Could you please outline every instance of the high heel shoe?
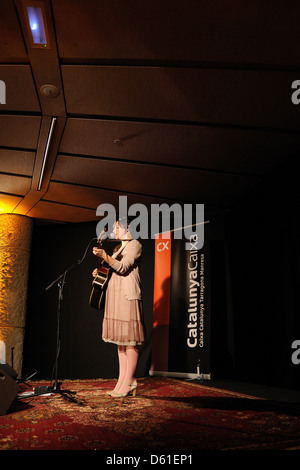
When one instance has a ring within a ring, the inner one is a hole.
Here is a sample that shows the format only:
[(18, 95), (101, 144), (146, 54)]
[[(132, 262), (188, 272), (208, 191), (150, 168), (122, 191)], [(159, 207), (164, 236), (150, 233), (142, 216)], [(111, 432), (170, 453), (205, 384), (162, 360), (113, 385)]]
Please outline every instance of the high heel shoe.
[(133, 397), (137, 396), (136, 395), (137, 389), (137, 385), (138, 385), (136, 380), (133, 380), (135, 381), (131, 384), (129, 384), (127, 385), (131, 388), (130, 389), (127, 393), (117, 393), (110, 396), (117, 398), (122, 398), (128, 396), (132, 394)]
[(109, 390), (111, 391), (107, 391), (106, 394), (107, 395), (112, 397), (116, 396), (118, 392), (114, 392), (113, 390)]
[[(108, 390), (110, 391), (106, 391), (106, 395), (113, 397), (117, 395), (118, 392), (114, 390)], [(116, 387), (118, 385), (117, 383)], [(121, 383), (122, 385), (122, 382)]]

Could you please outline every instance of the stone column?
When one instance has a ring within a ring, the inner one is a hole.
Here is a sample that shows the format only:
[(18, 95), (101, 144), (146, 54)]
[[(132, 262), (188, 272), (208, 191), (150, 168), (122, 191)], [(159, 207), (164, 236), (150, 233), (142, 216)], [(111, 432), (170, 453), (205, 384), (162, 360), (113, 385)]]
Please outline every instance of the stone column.
[(0, 214), (0, 340), (5, 342), (6, 356), (6, 362), (11, 366), (11, 350), (13, 347), (14, 368), (20, 378), (22, 373), (23, 351), (23, 343), (25, 331), (28, 281), (33, 220), (25, 216), (14, 214)]

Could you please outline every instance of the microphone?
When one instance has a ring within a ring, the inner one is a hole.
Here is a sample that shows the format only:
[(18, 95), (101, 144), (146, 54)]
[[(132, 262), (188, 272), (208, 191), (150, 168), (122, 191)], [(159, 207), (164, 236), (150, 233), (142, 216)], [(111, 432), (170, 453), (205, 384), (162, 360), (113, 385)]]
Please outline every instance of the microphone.
[(105, 230), (102, 230), (97, 239), (97, 243), (98, 243), (107, 237), (106, 233), (107, 231), (107, 229), (103, 229)]

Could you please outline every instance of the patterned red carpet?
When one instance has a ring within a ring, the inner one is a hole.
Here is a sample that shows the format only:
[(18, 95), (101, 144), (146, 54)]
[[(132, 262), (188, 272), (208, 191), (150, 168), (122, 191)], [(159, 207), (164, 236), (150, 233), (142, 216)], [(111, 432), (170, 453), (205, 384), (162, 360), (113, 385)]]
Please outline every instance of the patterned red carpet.
[[(211, 387), (173, 379), (152, 377), (138, 380), (138, 392), (135, 398), (130, 397), (115, 399), (107, 397), (105, 392), (114, 386), (114, 380), (105, 380), (65, 381), (61, 386), (61, 390), (70, 390), (76, 392), (75, 399), (82, 401), (81, 405), (70, 402), (58, 394), (17, 399), (5, 415), (0, 416), (0, 450), (143, 450), (170, 451), (240, 449), (263, 450), (300, 448), (299, 408), (271, 402), (232, 392)], [(50, 383), (31, 382), (30, 387)], [(23, 386), (21, 392), (33, 389)]]

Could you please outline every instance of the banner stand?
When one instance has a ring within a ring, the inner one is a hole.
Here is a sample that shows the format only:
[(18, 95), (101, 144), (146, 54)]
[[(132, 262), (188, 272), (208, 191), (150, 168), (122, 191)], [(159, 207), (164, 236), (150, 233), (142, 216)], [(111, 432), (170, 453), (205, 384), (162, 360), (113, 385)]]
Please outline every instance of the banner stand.
[(169, 372), (165, 371), (156, 371), (150, 370), (149, 373), (150, 376), (172, 377), (179, 378), (197, 380), (195, 379), (202, 380), (210, 380), (212, 379), (212, 375), (211, 373), (205, 374), (200, 374), (200, 378), (198, 375), (199, 374), (191, 373)]
[(174, 233), (171, 231), (166, 234), (158, 234), (155, 239), (154, 295), (153, 300), (152, 358), (151, 368), (149, 372), (149, 376), (160, 376), (210, 380), (212, 376), (210, 369), (210, 284), (209, 243), (202, 245), (195, 235), (186, 246), (186, 240), (175, 238)]

